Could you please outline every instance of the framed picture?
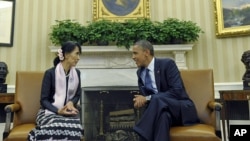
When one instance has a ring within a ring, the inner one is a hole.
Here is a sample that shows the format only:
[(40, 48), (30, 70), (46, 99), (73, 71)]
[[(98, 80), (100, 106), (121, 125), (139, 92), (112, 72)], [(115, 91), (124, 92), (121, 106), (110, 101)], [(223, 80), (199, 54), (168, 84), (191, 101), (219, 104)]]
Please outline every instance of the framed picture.
[(149, 0), (93, 0), (93, 20), (105, 19), (115, 21), (123, 21), (127, 19), (140, 18), (149, 18), (150, 16)]
[(14, 26), (15, 8), (15, 0), (0, 0), (0, 46), (5, 46), (9, 47), (13, 46), (13, 42)]
[(250, 0), (214, 0), (215, 10), (215, 18), (216, 32), (216, 36), (219, 37), (225, 37), (236, 36), (249, 35), (250, 33)]

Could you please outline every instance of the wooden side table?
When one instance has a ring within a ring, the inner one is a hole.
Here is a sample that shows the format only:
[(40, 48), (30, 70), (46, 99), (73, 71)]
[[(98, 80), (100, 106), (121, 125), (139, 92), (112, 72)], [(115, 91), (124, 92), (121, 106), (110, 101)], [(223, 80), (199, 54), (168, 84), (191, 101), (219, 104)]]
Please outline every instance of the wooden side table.
[(0, 93), (0, 104), (5, 103), (14, 103), (14, 93)]
[[(229, 135), (230, 137), (229, 124), (229, 114), (228, 114), (230, 109), (228, 109), (227, 105), (227, 101), (249, 101), (250, 99), (250, 90), (222, 90), (218, 92), (220, 93), (220, 99), (223, 105), (222, 111), (221, 113), (222, 121), (223, 135), (225, 139), (226, 137), (225, 133), (226, 126), (227, 128), (228, 139), (229, 137), (230, 139)], [(226, 119), (226, 124), (225, 122)]]

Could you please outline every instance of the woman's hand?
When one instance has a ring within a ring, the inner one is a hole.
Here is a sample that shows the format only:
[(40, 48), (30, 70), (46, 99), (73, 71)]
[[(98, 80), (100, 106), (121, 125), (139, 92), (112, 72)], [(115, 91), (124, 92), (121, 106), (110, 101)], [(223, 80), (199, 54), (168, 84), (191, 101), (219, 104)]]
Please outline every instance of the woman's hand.
[(134, 107), (137, 109), (142, 107), (146, 105), (147, 101), (145, 96), (139, 95), (134, 95), (133, 102), (134, 100)]
[(79, 112), (79, 111), (74, 107), (73, 102), (69, 101), (64, 107), (58, 110), (58, 114), (60, 115), (73, 116), (77, 115)]

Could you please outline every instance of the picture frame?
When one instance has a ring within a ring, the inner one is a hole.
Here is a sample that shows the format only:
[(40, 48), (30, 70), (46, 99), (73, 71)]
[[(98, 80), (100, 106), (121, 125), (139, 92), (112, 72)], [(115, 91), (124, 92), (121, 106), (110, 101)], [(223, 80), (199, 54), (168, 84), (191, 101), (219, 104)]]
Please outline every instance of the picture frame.
[(0, 34), (0, 46), (8, 47), (12, 47), (13, 45), (13, 40), (14, 28), (15, 10), (15, 5), (16, 1), (14, 0), (0, 0)]
[(93, 21), (94, 21), (102, 19), (108, 20), (121, 22), (128, 19), (145, 18), (150, 18), (150, 7), (149, 0), (93, 0)]
[(250, 0), (243, 0), (239, 1), (231, 0), (214, 0), (215, 12), (214, 10), (215, 15), (216, 35), (218, 37), (227, 37), (238, 36), (249, 35), (250, 33), (250, 14), (249, 12), (245, 12), (246, 10), (250, 10), (250, 7), (248, 7), (250, 4)]

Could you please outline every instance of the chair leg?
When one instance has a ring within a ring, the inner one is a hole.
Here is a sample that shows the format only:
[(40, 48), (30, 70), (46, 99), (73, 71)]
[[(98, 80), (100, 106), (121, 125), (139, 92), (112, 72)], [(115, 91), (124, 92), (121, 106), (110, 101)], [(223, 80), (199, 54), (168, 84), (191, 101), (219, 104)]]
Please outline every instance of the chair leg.
[(3, 140), (2, 138), (3, 141), (8, 137), (9, 133), (7, 132), (3, 132)]
[(217, 137), (222, 138), (221, 135), (221, 131), (220, 130), (216, 130), (215, 133)]
[(221, 128), (221, 123), (220, 122), (221, 118), (220, 114), (221, 116), (221, 110), (215, 110), (216, 125), (215, 133), (216, 135), (217, 136), (222, 139)]
[(11, 112), (7, 112), (6, 115), (6, 119), (5, 126), (3, 134), (3, 140), (7, 138), (9, 134), (10, 130), (11, 122), (11, 115), (12, 113)]

